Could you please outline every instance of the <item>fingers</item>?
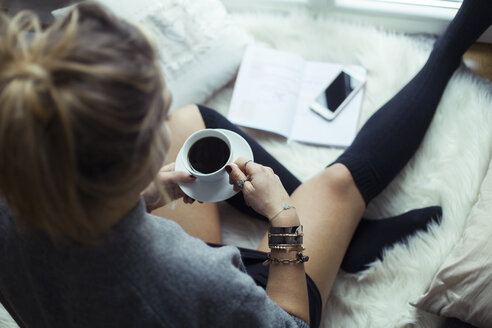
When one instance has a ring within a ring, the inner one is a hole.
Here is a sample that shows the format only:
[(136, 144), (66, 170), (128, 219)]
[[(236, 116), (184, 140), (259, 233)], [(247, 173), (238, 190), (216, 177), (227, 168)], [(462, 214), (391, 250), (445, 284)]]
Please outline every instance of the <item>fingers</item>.
[(244, 171), (245, 163), (249, 160), (243, 157), (238, 157), (235, 161), (234, 163), (238, 166), (240, 170)]
[[(158, 182), (162, 188), (166, 191), (170, 198), (170, 200), (176, 200), (180, 198), (187, 204), (192, 204), (195, 200), (184, 193), (179, 186), (179, 183), (189, 183), (195, 181), (196, 177), (186, 172), (180, 171), (174, 171), (175, 167), (175, 163), (170, 163), (163, 166), (159, 171), (158, 178)], [(155, 206), (161, 207), (165, 205), (164, 201), (159, 195), (158, 201), (155, 202)], [(158, 188), (154, 187), (151, 194), (155, 194), (155, 197), (160, 194)]]
[[(159, 173), (167, 174), (171, 174), (170, 176), (175, 178), (170, 181), (174, 182), (191, 182), (195, 180), (197, 178), (193, 176), (193, 175), (183, 171), (175, 171), (175, 163), (174, 162), (167, 164), (160, 168)], [(175, 179), (179, 179), (177, 180), (173, 180)]]
[(245, 194), (253, 191), (254, 187), (251, 182), (252, 181), (250, 176), (245, 174), (237, 165), (232, 164), (228, 165), (229, 183), (233, 185), (233, 190), (237, 192), (241, 191)]
[(185, 194), (184, 194), (183, 198), (183, 202), (186, 204), (193, 204), (195, 201), (196, 200), (192, 198)]
[(244, 172), (247, 174), (252, 174), (260, 165), (254, 162), (252, 161), (254, 160), (243, 158), (245, 157), (238, 157), (234, 163)]
[(175, 170), (175, 163), (173, 162), (171, 163), (169, 163), (160, 168), (159, 172), (170, 172)]
[(186, 172), (180, 171), (162, 171), (161, 169), (160, 174), (161, 172), (162, 181), (165, 183), (171, 183), (188, 182), (192, 182), (196, 180), (196, 177), (193, 176)]
[(241, 190), (241, 188), (239, 188), (237, 183), (241, 180), (246, 181), (247, 177), (244, 173), (238, 166), (233, 164), (229, 164), (226, 168), (226, 170), (229, 174), (229, 184), (233, 184), (233, 190), (237, 192)]
[(191, 182), (195, 181), (196, 177), (186, 172), (180, 171), (175, 171), (175, 162), (167, 164), (160, 168), (159, 173), (159, 177), (162, 183), (166, 184), (167, 183)]

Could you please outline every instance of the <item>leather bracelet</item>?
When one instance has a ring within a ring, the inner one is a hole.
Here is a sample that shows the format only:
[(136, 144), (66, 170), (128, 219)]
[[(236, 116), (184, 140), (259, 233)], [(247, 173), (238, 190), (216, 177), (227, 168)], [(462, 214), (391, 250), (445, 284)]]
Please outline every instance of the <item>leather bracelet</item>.
[(303, 225), (298, 226), (290, 227), (271, 227), (268, 234), (268, 241), (269, 245), (303, 245)]
[(269, 230), (269, 234), (296, 234), (298, 235), (303, 234), (303, 226), (301, 225), (297, 226), (283, 227), (270, 227)]
[(269, 236), (269, 244), (295, 244), (300, 245), (298, 244), (303, 244), (303, 237), (301, 236), (289, 237), (285, 237)]

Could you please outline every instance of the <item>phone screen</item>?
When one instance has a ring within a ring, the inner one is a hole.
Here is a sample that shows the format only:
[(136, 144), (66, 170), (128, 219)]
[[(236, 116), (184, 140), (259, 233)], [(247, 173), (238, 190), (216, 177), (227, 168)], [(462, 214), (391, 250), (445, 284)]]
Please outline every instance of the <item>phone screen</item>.
[(361, 81), (342, 71), (328, 87), (317, 97), (315, 101), (321, 105), (325, 107), (332, 112), (335, 112), (337, 109), (349, 95), (349, 94), (361, 84)]

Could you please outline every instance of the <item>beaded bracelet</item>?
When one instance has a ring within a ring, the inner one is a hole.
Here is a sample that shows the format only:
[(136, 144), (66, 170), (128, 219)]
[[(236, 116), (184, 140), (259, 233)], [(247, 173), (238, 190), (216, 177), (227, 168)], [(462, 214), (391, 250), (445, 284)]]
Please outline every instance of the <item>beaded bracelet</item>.
[(273, 250), (295, 251), (299, 252), (300, 251), (304, 251), (305, 249), (302, 245), (284, 244), (277, 244), (275, 245), (269, 245), (269, 248)]

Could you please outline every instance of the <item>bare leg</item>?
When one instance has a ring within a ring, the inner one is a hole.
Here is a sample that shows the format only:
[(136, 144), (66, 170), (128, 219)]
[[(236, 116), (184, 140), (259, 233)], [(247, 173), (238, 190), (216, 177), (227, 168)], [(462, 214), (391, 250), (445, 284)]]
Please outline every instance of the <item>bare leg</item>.
[[(187, 233), (191, 235), (207, 242), (220, 244), (222, 240), (221, 236), (220, 223), (217, 205), (214, 203), (205, 203), (201, 204), (197, 202), (190, 205), (179, 200), (154, 211), (153, 214), (173, 220), (180, 224)], [(198, 130), (206, 128), (196, 105), (188, 105), (173, 112), (170, 116), (168, 122), (171, 133), (171, 145), (166, 159), (166, 163), (174, 162), (179, 151), (185, 140), (193, 133)]]
[[(338, 270), (351, 238), (367, 204), (382, 191), (407, 163), (417, 150), (430, 124), (440, 99), (449, 79), (457, 68), (465, 51), (492, 24), (492, 2), (485, 0), (464, 0), (459, 11), (444, 33), (437, 41), (425, 65), (413, 79), (365, 123), (352, 144), (337, 160), (338, 165), (333, 165), (295, 190), (291, 196), (305, 230), (304, 244), (312, 259), (306, 264), (306, 271), (318, 286), (323, 301), (326, 301)], [(265, 239), (261, 245), (261, 250), (268, 251)]]
[[(347, 168), (339, 163), (327, 168), (320, 173), (298, 187), (291, 196), (301, 221), (304, 227), (304, 243), (306, 253), (311, 258), (305, 265), (306, 272), (316, 284), (319, 290), (324, 305), (329, 294), (347, 248), (365, 209), (365, 203)], [(259, 250), (269, 252), (267, 236), (260, 245)]]

